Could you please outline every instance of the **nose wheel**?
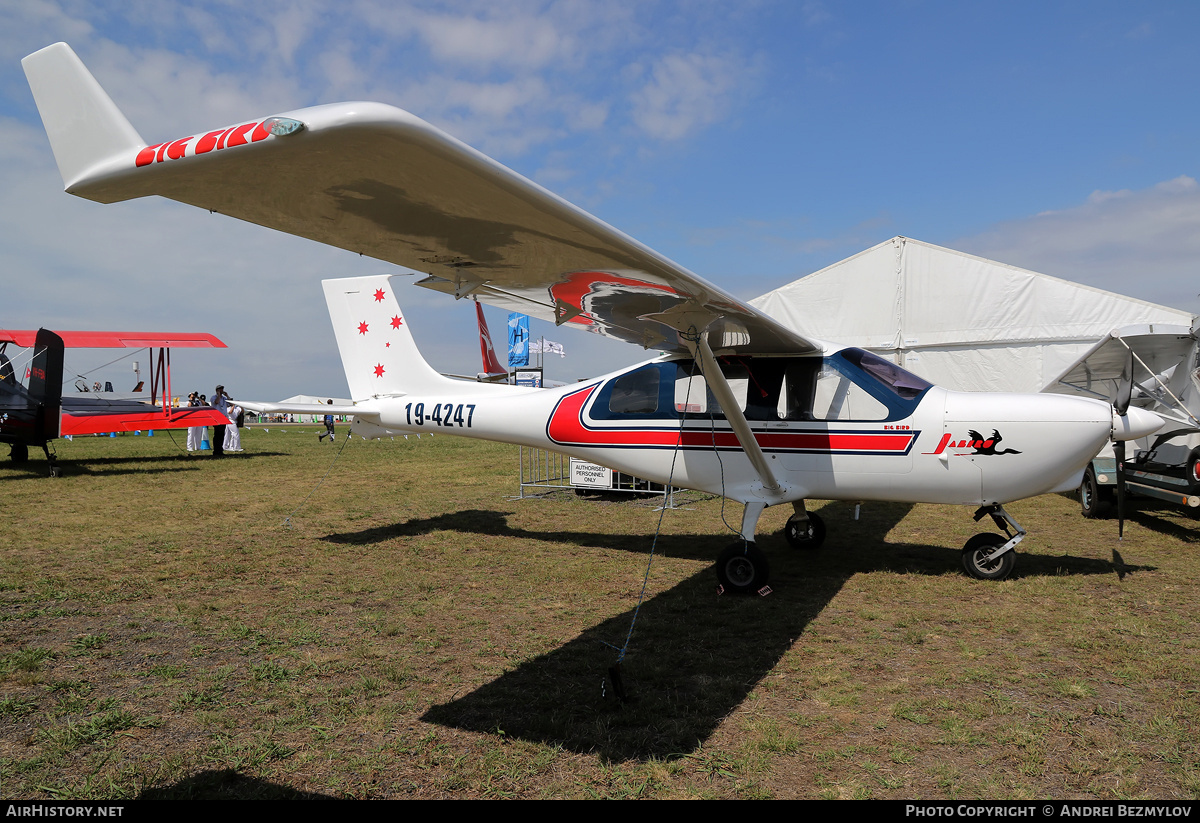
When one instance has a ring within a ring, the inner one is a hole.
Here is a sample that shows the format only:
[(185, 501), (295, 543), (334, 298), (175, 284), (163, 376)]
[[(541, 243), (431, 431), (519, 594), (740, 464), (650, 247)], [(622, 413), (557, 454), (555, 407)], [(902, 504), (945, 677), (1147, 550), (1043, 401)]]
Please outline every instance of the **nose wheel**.
[(1000, 554), (996, 553), (1009, 541), (1002, 535), (985, 533), (976, 535), (969, 540), (962, 551), (962, 562), (964, 570), (972, 577), (983, 580), (1002, 580), (1010, 574), (1015, 565), (1016, 554), (1011, 549)]
[[(978, 521), (989, 514), (998, 527), (1004, 530), (1004, 535), (985, 533), (976, 535), (967, 541), (962, 551), (962, 565), (967, 574), (976, 579), (985, 580), (1003, 580), (1010, 575), (1015, 565), (1015, 546), (1023, 540), (1027, 532), (998, 504), (982, 507), (975, 512), (974, 519)], [(1017, 534), (1010, 533), (1010, 526)]]

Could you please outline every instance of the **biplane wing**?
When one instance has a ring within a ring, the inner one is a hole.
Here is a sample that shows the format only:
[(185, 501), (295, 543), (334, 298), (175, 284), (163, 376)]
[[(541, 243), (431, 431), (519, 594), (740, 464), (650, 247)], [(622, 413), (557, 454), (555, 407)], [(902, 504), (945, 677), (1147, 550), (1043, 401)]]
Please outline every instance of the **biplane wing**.
[(420, 285), (655, 349), (678, 353), (690, 351), (683, 337), (706, 332), (712, 349), (749, 353), (813, 353), (823, 348), (600, 220), (409, 113), (384, 104), (360, 102), (315, 106), (152, 144), (145, 143), (69, 47), (59, 42), (24, 58), (23, 63), (68, 193), (104, 203), (157, 195), (427, 273)]
[[(227, 348), (225, 344), (212, 334), (197, 333), (123, 331), (60, 331), (56, 333), (63, 342), (64, 348)], [(35, 345), (37, 331), (0, 329), (0, 343), (10, 343), (27, 348)]]

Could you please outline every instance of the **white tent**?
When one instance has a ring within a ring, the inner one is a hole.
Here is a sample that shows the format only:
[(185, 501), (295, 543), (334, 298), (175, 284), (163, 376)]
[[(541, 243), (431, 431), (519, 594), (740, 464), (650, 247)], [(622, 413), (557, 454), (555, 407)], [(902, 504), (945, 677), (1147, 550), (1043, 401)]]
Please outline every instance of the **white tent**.
[(1190, 326), (1193, 318), (1187, 313), (903, 237), (896, 237), (749, 302), (802, 334), (874, 351), (947, 388), (964, 390), (1038, 392), (1115, 328), (1138, 323)]

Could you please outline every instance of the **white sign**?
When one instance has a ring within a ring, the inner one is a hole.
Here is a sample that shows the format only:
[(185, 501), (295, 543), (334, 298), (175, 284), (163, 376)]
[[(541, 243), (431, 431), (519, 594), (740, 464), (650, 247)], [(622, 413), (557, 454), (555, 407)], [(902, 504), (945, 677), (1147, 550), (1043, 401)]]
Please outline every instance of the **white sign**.
[(537, 388), (542, 388), (542, 369), (532, 370), (519, 369), (514, 372), (514, 383), (519, 386)]
[(572, 486), (612, 489), (612, 470), (595, 464), (572, 457), (570, 461), (570, 470), (571, 482)]

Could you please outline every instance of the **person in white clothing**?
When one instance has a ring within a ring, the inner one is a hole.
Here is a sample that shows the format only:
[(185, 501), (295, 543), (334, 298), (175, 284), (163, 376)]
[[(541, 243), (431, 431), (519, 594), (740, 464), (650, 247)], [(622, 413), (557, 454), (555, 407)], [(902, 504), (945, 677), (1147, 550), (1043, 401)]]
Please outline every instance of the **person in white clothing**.
[[(240, 426), (243, 420), (244, 411), (237, 403), (230, 402), (229, 406), (226, 413), (231, 423), (226, 428), (226, 433), (224, 443), (224, 451), (238, 452), (242, 451), (240, 443)], [(228, 399), (233, 400), (230, 396)]]
[[(203, 436), (203, 427), (194, 426), (187, 428), (187, 452), (200, 451)], [(188, 395), (188, 407), (200, 406), (200, 402), (198, 394), (193, 391)]]

